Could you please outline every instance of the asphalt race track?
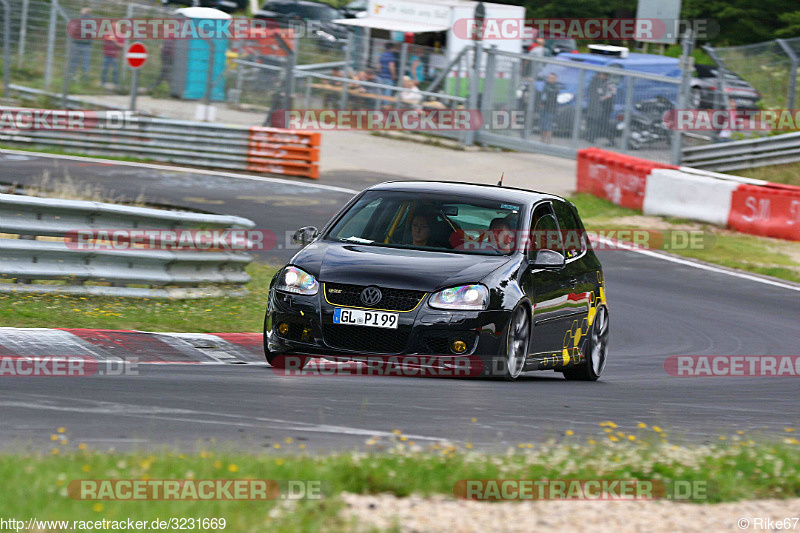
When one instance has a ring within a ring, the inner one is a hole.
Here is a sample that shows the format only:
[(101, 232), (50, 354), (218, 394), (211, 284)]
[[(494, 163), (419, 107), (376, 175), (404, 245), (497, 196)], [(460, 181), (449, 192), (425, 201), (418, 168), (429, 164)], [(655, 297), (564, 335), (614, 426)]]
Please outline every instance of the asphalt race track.
[[(473, 443), (475, 447), (497, 449), (558, 437), (569, 428), (580, 434), (597, 434), (599, 422), (610, 420), (627, 430), (642, 422), (663, 426), (673, 440), (706, 441), (737, 430), (775, 434), (800, 422), (797, 405), (800, 389), (798, 377), (732, 378), (728, 377), (682, 378), (668, 376), (663, 366), (667, 355), (800, 355), (799, 287), (781, 283), (773, 284), (630, 251), (602, 251), (612, 323), (610, 360), (600, 383), (569, 383), (553, 372), (532, 373), (517, 383), (452, 379), (351, 376), (328, 377), (281, 377), (265, 365), (142, 365), (137, 376), (56, 379), (11, 377), (0, 378), (0, 446), (45, 448), (54, 427), (63, 426), (76, 438), (98, 448), (151, 448), (165, 444), (191, 445), (214, 438), (218, 444), (263, 450), (288, 437), (305, 442), (310, 450), (360, 447), (372, 435), (388, 435), (397, 428), (420, 444), (441, 440)], [(67, 160), (0, 154), (5, 175), (20, 184), (35, 183), (46, 169), (54, 179), (66, 172), (74, 181), (92, 184), (131, 198), (143, 193), (147, 201), (244, 216), (257, 221), (257, 227), (284, 232), (306, 224), (321, 225), (353, 194), (347, 190), (386, 179), (382, 176), (323, 177), (318, 185), (334, 185), (342, 189), (314, 187), (315, 183), (240, 179)], [(292, 252), (282, 249), (263, 253), (262, 260), (285, 260)]]

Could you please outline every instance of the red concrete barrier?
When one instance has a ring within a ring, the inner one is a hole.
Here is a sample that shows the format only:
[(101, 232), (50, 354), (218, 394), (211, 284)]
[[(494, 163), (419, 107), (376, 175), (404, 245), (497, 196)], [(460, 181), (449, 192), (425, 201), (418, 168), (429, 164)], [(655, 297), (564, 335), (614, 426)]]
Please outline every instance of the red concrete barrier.
[(729, 227), (741, 232), (764, 236), (800, 241), (800, 187), (796, 187), (777, 184), (770, 184), (766, 186), (750, 185), (740, 185), (733, 193), (731, 207), (728, 222)]
[(633, 209), (642, 210), (647, 176), (654, 168), (678, 169), (677, 166), (659, 163), (635, 157), (595, 148), (588, 148), (578, 151), (577, 162), (577, 182), (576, 187), (578, 192), (586, 192), (609, 200), (618, 205)]

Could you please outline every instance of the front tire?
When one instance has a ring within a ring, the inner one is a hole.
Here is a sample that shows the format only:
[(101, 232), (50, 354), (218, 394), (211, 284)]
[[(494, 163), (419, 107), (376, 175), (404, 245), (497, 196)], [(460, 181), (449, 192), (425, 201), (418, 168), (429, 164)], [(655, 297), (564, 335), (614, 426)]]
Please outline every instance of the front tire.
[(514, 312), (508, 328), (505, 357), (496, 361), (502, 368), (493, 370), (497, 370), (496, 376), (504, 379), (507, 381), (516, 381), (522, 373), (524, 369), (530, 342), (530, 336), (531, 332), (529, 315), (524, 305), (520, 305)]
[(586, 345), (586, 361), (577, 367), (567, 369), (563, 372), (565, 379), (579, 381), (597, 381), (605, 367), (608, 351), (609, 324), (607, 307), (603, 306), (598, 306), (594, 319)]

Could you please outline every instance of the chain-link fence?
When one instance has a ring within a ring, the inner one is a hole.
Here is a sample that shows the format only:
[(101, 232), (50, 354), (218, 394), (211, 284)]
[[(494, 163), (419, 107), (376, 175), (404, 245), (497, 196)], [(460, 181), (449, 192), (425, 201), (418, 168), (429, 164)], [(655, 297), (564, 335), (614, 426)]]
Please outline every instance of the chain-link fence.
[(653, 160), (667, 162), (671, 161), (676, 134), (665, 126), (663, 120), (666, 112), (678, 107), (681, 77), (672, 77), (578, 62), (548, 59), (488, 50), (480, 106), (485, 118), (489, 120), (478, 135), (499, 142), (498, 137), (507, 137), (513, 146), (562, 154), (591, 146), (604, 146), (616, 151), (633, 152)]
[(751, 84), (761, 95), (761, 107), (766, 108), (793, 108), (797, 101), (797, 81), (800, 53), (800, 37), (791, 39), (777, 40), (741, 46), (710, 48), (711, 55), (715, 54), (728, 70)]
[[(293, 108), (320, 109), (395, 109), (409, 107), (481, 111), (484, 125), (476, 131), (443, 133), (467, 144), (476, 143), (569, 156), (582, 147), (603, 146), (660, 161), (675, 161), (681, 135), (667, 129), (662, 120), (666, 111), (679, 105), (689, 86), (679, 96), (689, 68), (669, 76), (495, 50), (467, 46), (454, 57), (448, 57), (443, 48), (371, 38), (359, 28), (335, 37), (320, 33), (255, 36), (251, 39), (144, 39), (149, 57), (138, 76), (139, 92), (157, 99), (172, 98), (253, 106), (258, 111)], [(123, 61), (126, 42), (80, 41), (67, 36), (67, 22), (79, 17), (172, 18), (176, 10), (157, 5), (93, 0), (11, 0), (12, 83), (25, 94), (49, 95), (53, 106), (65, 105), (57, 97), (69, 94), (91, 101), (94, 95), (130, 95), (133, 75)]]

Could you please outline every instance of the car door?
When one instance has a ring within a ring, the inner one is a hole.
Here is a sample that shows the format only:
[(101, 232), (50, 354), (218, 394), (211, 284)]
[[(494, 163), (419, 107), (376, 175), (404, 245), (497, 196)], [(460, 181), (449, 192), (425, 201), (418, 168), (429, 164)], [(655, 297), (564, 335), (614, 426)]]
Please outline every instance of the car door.
[(588, 328), (587, 319), (596, 283), (596, 269), (587, 253), (586, 235), (574, 209), (570, 204), (562, 200), (556, 199), (552, 203), (558, 225), (563, 241), (563, 250), (565, 261), (561, 279), (563, 290), (566, 295), (562, 311), (559, 316), (563, 330), (562, 349), (567, 349), (571, 354), (581, 345), (586, 336)]
[(569, 292), (567, 284), (563, 278), (563, 269), (557, 270), (535, 269), (532, 264), (539, 249), (551, 249), (563, 254), (563, 247), (551, 201), (545, 201), (534, 206), (531, 219), (531, 233), (527, 250), (528, 266), (523, 277), (523, 286), (533, 305), (533, 327), (531, 352), (538, 355), (561, 353), (566, 326), (564, 316), (564, 303)]

